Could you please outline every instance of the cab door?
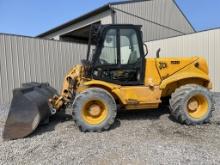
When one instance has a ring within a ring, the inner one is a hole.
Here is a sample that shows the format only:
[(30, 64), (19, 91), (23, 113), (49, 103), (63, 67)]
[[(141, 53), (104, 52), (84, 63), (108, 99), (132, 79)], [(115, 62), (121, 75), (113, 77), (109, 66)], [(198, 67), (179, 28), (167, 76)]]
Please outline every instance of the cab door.
[(104, 35), (101, 47), (97, 57), (94, 61), (93, 78), (110, 82), (121, 85), (143, 85), (144, 81), (144, 58), (143, 45), (140, 32), (140, 29), (136, 28), (124, 27), (115, 27), (113, 28), (106, 29)]

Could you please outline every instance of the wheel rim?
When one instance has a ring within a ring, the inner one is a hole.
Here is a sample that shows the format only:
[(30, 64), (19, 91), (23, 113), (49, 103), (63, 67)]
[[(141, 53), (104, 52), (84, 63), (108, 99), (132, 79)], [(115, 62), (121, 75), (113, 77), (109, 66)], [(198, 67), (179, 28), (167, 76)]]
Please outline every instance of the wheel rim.
[(187, 109), (189, 116), (196, 119), (200, 119), (207, 115), (209, 107), (208, 109), (208, 101), (206, 97), (205, 96), (198, 94), (200, 95), (196, 95), (190, 98), (187, 104)]
[(108, 114), (108, 109), (106, 105), (101, 101), (97, 100), (90, 100), (92, 101), (88, 101), (85, 105), (83, 109), (83, 111), (82, 116), (85, 122), (91, 125), (97, 125), (101, 123), (107, 118)]

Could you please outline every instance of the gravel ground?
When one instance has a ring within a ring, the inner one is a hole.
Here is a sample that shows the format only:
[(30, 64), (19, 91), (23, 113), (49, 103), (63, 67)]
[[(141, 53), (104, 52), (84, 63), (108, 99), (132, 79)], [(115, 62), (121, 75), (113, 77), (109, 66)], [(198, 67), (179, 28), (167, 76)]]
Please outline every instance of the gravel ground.
[[(0, 164), (101, 164), (164, 164), (191, 164), (196, 165), (205, 164), (220, 164), (220, 109), (217, 108), (211, 123), (200, 126), (186, 126), (176, 123), (170, 116), (167, 110), (148, 111), (128, 112), (120, 112), (114, 126), (110, 131), (101, 133), (81, 133), (75, 125), (68, 112), (53, 117), (49, 125), (39, 127), (34, 134), (27, 138), (11, 141), (0, 142)], [(6, 116), (5, 110), (8, 106), (1, 106), (0, 116)], [(220, 98), (215, 102), (220, 103)], [(1, 121), (5, 117), (0, 117)]]

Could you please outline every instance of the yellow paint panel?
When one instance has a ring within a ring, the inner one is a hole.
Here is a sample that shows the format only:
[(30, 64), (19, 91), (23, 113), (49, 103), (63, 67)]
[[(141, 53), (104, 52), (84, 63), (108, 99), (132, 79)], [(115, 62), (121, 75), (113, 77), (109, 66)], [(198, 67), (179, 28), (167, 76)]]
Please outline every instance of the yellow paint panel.
[[(210, 81), (209, 78), (208, 74), (204, 73), (204, 72), (197, 68), (193, 65), (189, 65), (191, 66), (188, 66), (182, 70), (176, 73), (164, 80), (162, 82), (160, 86), (161, 89), (164, 89), (167, 85), (180, 80), (189, 79), (201, 79), (205, 81)], [(193, 83), (197, 83), (196, 81)]]
[(150, 87), (142, 86), (123, 86), (117, 85), (110, 83), (102, 81), (96, 80), (90, 80), (92, 81), (84, 82), (84, 85), (88, 86), (99, 87), (106, 89), (114, 95), (118, 97), (122, 104), (124, 105), (151, 104), (157, 104), (161, 102), (160, 98), (161, 94), (161, 90), (160, 90), (159, 86)]
[(83, 83), (83, 85), (90, 86), (97, 85), (104, 86), (112, 90), (116, 88), (120, 88), (122, 86), (115, 84), (103, 81), (97, 80), (91, 79), (93, 80), (88, 81)]
[(123, 87), (113, 90), (113, 94), (114, 93), (121, 97), (120, 98), (124, 104), (129, 105), (141, 104), (145, 104), (149, 103), (150, 104), (155, 103), (159, 103), (161, 102), (160, 98), (161, 94), (161, 89), (160, 91), (159, 86), (156, 86), (152, 88), (144, 86), (127, 86)]
[(190, 64), (191, 64), (199, 58), (197, 57), (194, 57), (190, 58), (160, 58), (156, 59), (157, 66), (161, 77), (162, 79), (163, 80), (167, 78), (177, 72), (185, 67)]
[(156, 62), (155, 58), (149, 58), (146, 60), (145, 75), (145, 86), (155, 86), (160, 84), (161, 83), (161, 79), (158, 71)]

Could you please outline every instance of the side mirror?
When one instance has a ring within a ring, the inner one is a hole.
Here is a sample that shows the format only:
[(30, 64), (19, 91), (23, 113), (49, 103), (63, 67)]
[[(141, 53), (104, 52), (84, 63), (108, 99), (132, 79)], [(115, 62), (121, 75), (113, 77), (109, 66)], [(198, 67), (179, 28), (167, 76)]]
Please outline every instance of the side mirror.
[(156, 53), (156, 58), (160, 58), (160, 53), (161, 49), (159, 48)]
[(145, 47), (144, 51), (146, 57), (148, 53), (148, 48), (146, 44), (144, 44), (144, 49)]

